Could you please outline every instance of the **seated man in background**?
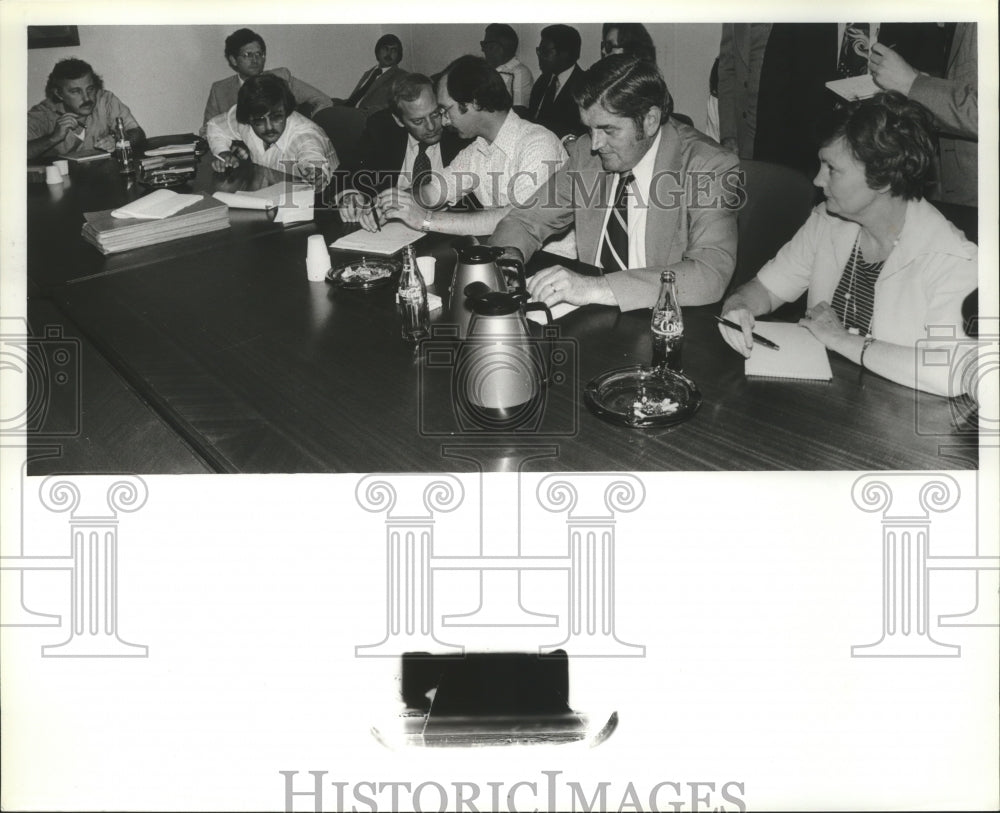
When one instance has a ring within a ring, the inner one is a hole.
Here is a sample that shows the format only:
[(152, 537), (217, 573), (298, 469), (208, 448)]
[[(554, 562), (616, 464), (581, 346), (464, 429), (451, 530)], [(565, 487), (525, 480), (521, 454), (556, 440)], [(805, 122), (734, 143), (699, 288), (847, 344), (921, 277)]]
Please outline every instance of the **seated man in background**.
[(248, 79), (240, 89), (236, 105), (227, 112), (209, 120), (207, 127), (207, 138), (213, 157), (212, 168), (219, 173), (239, 165), (241, 158), (252, 160), (255, 164), (291, 174), (297, 179), (310, 183), (319, 190), (328, 183), (338, 163), (335, 151), (322, 129), (294, 110), (295, 100), (287, 83), (277, 76), (267, 74)]
[(45, 91), (46, 99), (30, 108), (27, 115), (27, 158), (70, 156), (78, 152), (96, 149), (112, 151), (115, 145), (115, 121), (120, 116), (123, 120), (127, 136), (135, 146), (145, 139), (143, 131), (129, 109), (112, 93), (104, 89), (102, 80), (87, 62), (76, 58), (69, 58), (58, 61), (48, 77)]
[(519, 43), (518, 35), (510, 25), (494, 22), (486, 27), (480, 46), (486, 62), (501, 74), (512, 97), (513, 108), (521, 108), (518, 112), (527, 111), (533, 80), (532, 71), (516, 57)]
[[(475, 142), (463, 149), (441, 173), (430, 172), (425, 182), (413, 192), (391, 188), (381, 193), (376, 204), (381, 216), (402, 221), (413, 228), (463, 235), (485, 235), (490, 233), (507, 212), (529, 200), (533, 194), (565, 160), (566, 154), (557, 138), (551, 131), (522, 119), (511, 109), (511, 99), (501, 76), (480, 57), (462, 56), (449, 65), (437, 80), (437, 100), (443, 115), (443, 123), (463, 138), (474, 138)], [(483, 209), (479, 211), (435, 211), (446, 204), (453, 205), (473, 193)]]
[(581, 38), (577, 29), (564, 25), (559, 24), (544, 27), (540, 33), (540, 44), (537, 49), (538, 64), (542, 73), (531, 92), (529, 108), (529, 119), (548, 128), (561, 138), (569, 134), (578, 135), (585, 131), (580, 121), (579, 109), (573, 95), (583, 80), (584, 72), (577, 64), (581, 48)]
[[(226, 38), (224, 51), (227, 62), (237, 74), (213, 83), (204, 112), (204, 125), (210, 119), (227, 112), (236, 104), (238, 93), (245, 80), (265, 73), (266, 49), (264, 41), (260, 35), (247, 28), (241, 28)], [(266, 72), (279, 77), (287, 83), (291, 90), (296, 108), (310, 116), (315, 112), (332, 104), (330, 97), (308, 84), (293, 77), (287, 68), (279, 67)]]
[(432, 82), (428, 77), (415, 73), (402, 75), (393, 84), (389, 108), (374, 114), (369, 118), (362, 138), (360, 159), (347, 175), (345, 187), (338, 201), (340, 216), (344, 222), (360, 222), (371, 231), (376, 228), (371, 206), (372, 197), (393, 185), (405, 190), (421, 183), (426, 172), (442, 171), (468, 142), (461, 139), (451, 130), (444, 128)]
[(403, 55), (403, 47), (400, 39), (394, 34), (386, 34), (379, 38), (374, 49), (377, 64), (363, 73), (355, 88), (347, 99), (334, 99), (335, 104), (355, 108), (369, 114), (388, 108), (393, 82), (404, 72), (398, 67)]
[(680, 305), (703, 305), (720, 300), (734, 271), (737, 244), (738, 160), (694, 128), (670, 118), (673, 102), (660, 71), (650, 62), (622, 54), (605, 57), (587, 71), (576, 97), (588, 133), (569, 146), (569, 160), (528, 203), (511, 210), (498, 225), (489, 242), (506, 248), (509, 257), (526, 260), (551, 236), (575, 224), (578, 259), (601, 268), (603, 275), (585, 276), (560, 266), (543, 269), (528, 280), (530, 295), (550, 306), (560, 303), (617, 305), (622, 311), (653, 306), (657, 297), (661, 270), (674, 269)]

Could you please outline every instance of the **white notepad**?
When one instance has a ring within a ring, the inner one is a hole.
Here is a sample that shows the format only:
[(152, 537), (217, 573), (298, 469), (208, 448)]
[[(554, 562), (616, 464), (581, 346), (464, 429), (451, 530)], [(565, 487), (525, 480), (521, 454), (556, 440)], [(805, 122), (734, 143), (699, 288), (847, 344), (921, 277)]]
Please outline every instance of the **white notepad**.
[(778, 344), (781, 349), (775, 350), (755, 343), (750, 356), (745, 362), (745, 375), (750, 376), (806, 380), (832, 380), (832, 372), (825, 346), (804, 327), (794, 323), (768, 322), (756, 322), (754, 332)]
[(826, 82), (826, 87), (846, 100), (851, 101), (870, 98), (880, 91), (870, 74), (866, 73), (857, 76), (853, 76)]
[(363, 228), (342, 237), (330, 244), (330, 248), (387, 256), (394, 254), (403, 248), (417, 241), (423, 236), (423, 232), (413, 229), (398, 221), (394, 221), (383, 225), (380, 232), (369, 232)]

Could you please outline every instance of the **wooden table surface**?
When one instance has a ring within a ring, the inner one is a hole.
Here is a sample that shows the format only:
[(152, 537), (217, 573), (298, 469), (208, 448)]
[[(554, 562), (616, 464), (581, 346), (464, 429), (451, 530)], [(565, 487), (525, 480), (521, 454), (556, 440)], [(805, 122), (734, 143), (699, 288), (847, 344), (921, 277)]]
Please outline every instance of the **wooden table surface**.
[[(540, 429), (493, 436), (464, 431), (455, 417), (449, 368), (432, 367), (400, 339), (392, 287), (362, 293), (306, 281), (305, 258), (307, 236), (321, 232), (329, 242), (344, 230), (335, 213), (319, 211), (314, 222), (286, 228), (272, 224), (262, 212), (232, 212), (232, 230), (106, 258), (69, 235), (70, 199), (77, 211), (116, 205), (112, 176), (90, 186), (74, 177), (72, 198), (46, 202), (29, 194), (29, 275), (131, 388), (211, 470), (234, 472), (330, 472), (468, 470), (472, 464), (455, 456), (454, 447), (481, 445), (476, 455), (489, 470), (508, 470), (530, 456), (529, 470), (816, 470), (975, 468), (977, 459), (976, 437), (954, 423), (950, 401), (898, 386), (831, 354), (834, 379), (829, 383), (750, 380), (743, 375), (743, 359), (725, 345), (711, 317), (718, 306), (685, 309), (684, 370), (702, 390), (703, 404), (693, 419), (669, 429), (639, 430), (613, 426), (593, 416), (582, 402), (585, 383), (605, 370), (649, 359), (649, 310), (622, 313), (610, 307), (584, 307), (559, 320), (560, 340), (567, 353), (563, 382), (548, 387)], [(443, 289), (454, 265), (453, 238), (429, 234), (418, 243), (418, 252), (439, 256), (437, 287)], [(46, 245), (37, 232), (41, 221), (68, 234), (64, 245)], [(53, 269), (41, 257), (60, 258)], [(349, 257), (334, 252), (334, 264)]]

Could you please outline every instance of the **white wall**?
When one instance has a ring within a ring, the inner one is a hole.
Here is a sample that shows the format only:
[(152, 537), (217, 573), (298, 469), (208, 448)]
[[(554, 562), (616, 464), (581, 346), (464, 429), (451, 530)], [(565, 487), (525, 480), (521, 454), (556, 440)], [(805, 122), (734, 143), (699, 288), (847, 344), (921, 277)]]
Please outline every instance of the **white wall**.
[[(210, 83), (231, 73), (223, 55), (224, 38), (240, 25), (144, 26), (80, 26), (80, 47), (28, 50), (27, 87), (29, 105), (43, 98), (45, 80), (53, 64), (62, 57), (77, 56), (90, 62), (105, 80), (105, 84), (129, 106), (149, 135), (198, 130)], [(463, 53), (479, 54), (484, 24), (250, 25), (266, 40), (269, 67), (287, 66), (293, 74), (332, 96), (346, 97), (365, 68), (374, 63), (373, 45), (382, 33), (397, 33), (404, 45), (403, 68), (432, 74)], [(691, 116), (697, 126), (704, 127), (709, 72), (718, 50), (720, 24), (656, 24), (648, 26), (657, 48), (658, 60), (675, 100), (676, 109)], [(519, 57), (537, 74), (536, 48), (543, 23), (514, 24), (521, 41)], [(585, 68), (599, 58), (600, 23), (576, 24), (584, 43), (580, 64)]]

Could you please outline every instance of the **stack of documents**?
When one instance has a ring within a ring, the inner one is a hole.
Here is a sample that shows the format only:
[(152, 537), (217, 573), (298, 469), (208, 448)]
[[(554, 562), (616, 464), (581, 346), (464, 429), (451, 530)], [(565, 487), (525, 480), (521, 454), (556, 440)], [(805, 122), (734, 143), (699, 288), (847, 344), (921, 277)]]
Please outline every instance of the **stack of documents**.
[(82, 236), (104, 254), (110, 254), (227, 228), (229, 224), (228, 210), (223, 203), (201, 195), (179, 195), (169, 190), (159, 190), (120, 209), (86, 213)]

